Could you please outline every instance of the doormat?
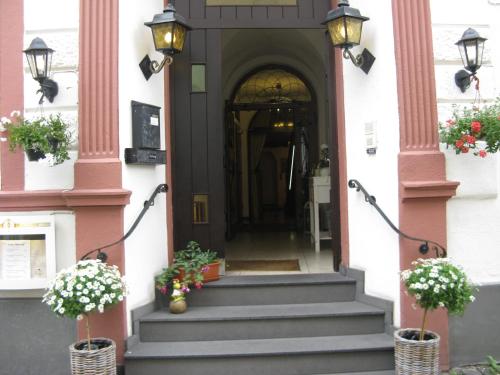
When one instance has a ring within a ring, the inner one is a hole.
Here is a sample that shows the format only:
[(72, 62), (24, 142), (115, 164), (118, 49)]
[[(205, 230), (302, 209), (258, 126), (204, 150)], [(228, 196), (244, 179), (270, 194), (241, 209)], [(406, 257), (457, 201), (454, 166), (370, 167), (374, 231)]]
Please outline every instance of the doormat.
[(297, 259), (289, 259), (287, 260), (226, 260), (226, 269), (229, 271), (300, 271), (299, 260)]

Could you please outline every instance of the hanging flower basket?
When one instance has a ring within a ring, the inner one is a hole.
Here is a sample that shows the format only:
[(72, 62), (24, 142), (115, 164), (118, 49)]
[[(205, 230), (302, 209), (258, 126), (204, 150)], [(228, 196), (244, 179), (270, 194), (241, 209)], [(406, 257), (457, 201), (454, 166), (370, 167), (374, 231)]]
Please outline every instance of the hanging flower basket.
[(396, 375), (439, 375), (439, 348), (440, 338), (438, 334), (430, 331), (425, 331), (424, 340), (419, 340), (420, 329), (410, 329), (399, 329), (394, 333), (395, 343), (395, 353)]
[(105, 338), (95, 338), (91, 340), (92, 350), (86, 350), (87, 340), (82, 340), (69, 346), (71, 365), (71, 375), (94, 375), (99, 374), (116, 375), (116, 345), (113, 340)]
[(69, 128), (69, 124), (62, 119), (60, 114), (55, 115), (43, 116), (31, 119), (26, 119), (22, 117), (19, 111), (12, 111), (10, 118), (4, 117), (0, 118), (0, 131), (6, 131), (10, 150), (14, 151), (19, 147), (25, 150), (27, 156), (29, 161), (37, 161), (41, 159), (47, 159), (48, 164), (52, 166), (63, 163), (66, 160), (70, 159), (68, 151), (72, 141), (72, 136)]
[(451, 118), (447, 120), (445, 124), (439, 124), (439, 131), (441, 142), (454, 149), (457, 154), (471, 153), (482, 158), (486, 157), (489, 153), (496, 153), (500, 148), (500, 98), (497, 98), (493, 104), (480, 107), (475, 106), (472, 108), (455, 109)]

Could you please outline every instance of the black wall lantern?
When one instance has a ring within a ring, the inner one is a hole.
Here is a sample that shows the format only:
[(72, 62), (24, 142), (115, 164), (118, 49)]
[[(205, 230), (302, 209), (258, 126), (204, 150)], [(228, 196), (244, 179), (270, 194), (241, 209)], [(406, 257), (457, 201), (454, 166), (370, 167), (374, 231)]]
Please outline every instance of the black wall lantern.
[(463, 34), (461, 39), (456, 44), (459, 49), (463, 64), (466, 70), (460, 70), (455, 75), (455, 83), (460, 88), (461, 92), (465, 92), (470, 85), (472, 79), (474, 79), (477, 71), (481, 66), (483, 58), (484, 44), (487, 39), (480, 36), (477, 31), (469, 27)]
[(40, 83), (40, 89), (36, 92), (42, 94), (38, 104), (43, 103), (45, 97), (52, 103), (55, 97), (58, 93), (58, 86), (56, 82), (48, 78), (51, 72), (52, 56), (54, 50), (48, 47), (42, 39), (37, 37), (38, 38), (33, 39), (29, 47), (23, 51), (26, 56), (31, 73), (33, 78)]
[(361, 54), (355, 57), (350, 50), (353, 46), (359, 45), (361, 39), (363, 22), (370, 19), (361, 15), (359, 10), (349, 6), (348, 0), (339, 0), (337, 8), (329, 11), (326, 19), (324, 23), (328, 26), (328, 30), (332, 40), (333, 45), (344, 50), (343, 55), (345, 59), (351, 59), (355, 66), (360, 67), (367, 75), (376, 58), (365, 48)]
[(173, 55), (182, 52), (184, 45), (187, 33), (191, 28), (186, 22), (185, 18), (177, 13), (172, 4), (168, 4), (162, 13), (154, 16), (153, 21), (143, 23), (151, 29), (156, 50), (164, 54), (164, 58), (159, 64), (156, 60), (151, 61), (148, 55), (145, 56), (139, 65), (147, 81), (153, 73), (160, 73), (165, 64), (170, 65), (173, 61)]

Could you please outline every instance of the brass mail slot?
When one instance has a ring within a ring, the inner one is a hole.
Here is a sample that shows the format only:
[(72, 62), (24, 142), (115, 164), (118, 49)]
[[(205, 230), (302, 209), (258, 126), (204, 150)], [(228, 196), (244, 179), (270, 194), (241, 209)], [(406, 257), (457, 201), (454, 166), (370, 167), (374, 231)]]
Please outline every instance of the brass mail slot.
[(193, 224), (208, 224), (208, 194), (194, 194), (193, 197)]

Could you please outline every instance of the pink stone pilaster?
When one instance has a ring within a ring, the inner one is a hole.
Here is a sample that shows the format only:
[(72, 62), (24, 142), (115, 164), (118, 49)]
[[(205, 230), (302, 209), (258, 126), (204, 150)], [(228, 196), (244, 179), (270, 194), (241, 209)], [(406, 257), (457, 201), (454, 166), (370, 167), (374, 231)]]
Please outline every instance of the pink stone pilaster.
[[(91, 249), (114, 242), (123, 235), (124, 207), (128, 202), (130, 193), (122, 188), (121, 163), (119, 159), (118, 108), (118, 39), (119, 23), (118, 0), (80, 0), (79, 125), (79, 158), (75, 164), (75, 182), (73, 190), (62, 196), (74, 210), (76, 217), (76, 245), (78, 258)], [(123, 363), (124, 343), (126, 336), (126, 313), (125, 302), (102, 314), (92, 316), (92, 335), (113, 338), (117, 345), (117, 363)], [(123, 274), (125, 261), (123, 242), (106, 250), (109, 256), (109, 263), (118, 265)], [(79, 334), (83, 337), (83, 324), (79, 328)]]
[[(24, 105), (23, 89), (24, 85), (23, 62), (23, 46), (24, 26), (23, 1), (0, 1), (0, 117), (8, 117), (13, 110), (23, 111)], [(1, 191), (18, 191), (24, 189), (24, 153), (21, 149), (14, 152), (9, 151), (7, 142), (0, 142), (0, 157)]]
[[(435, 86), (431, 18), (429, 0), (416, 0), (408, 1), (392, 0), (396, 60), (400, 126), (400, 151), (398, 159), (399, 185), (399, 223), (402, 231), (418, 237), (435, 241), (446, 247), (446, 201), (455, 194), (458, 183), (446, 181), (445, 160), (444, 156), (439, 150), (436, 92)], [(448, 321), (445, 311), (437, 311), (431, 315), (428, 328), (438, 332), (441, 337), (441, 364), (443, 368), (448, 368)], [(412, 309), (413, 300), (407, 296), (402, 287), (401, 292), (401, 327), (419, 327), (422, 319), (422, 311)], [(400, 269), (410, 268), (412, 261), (422, 256), (418, 251), (419, 245), (412, 241), (400, 239)]]

